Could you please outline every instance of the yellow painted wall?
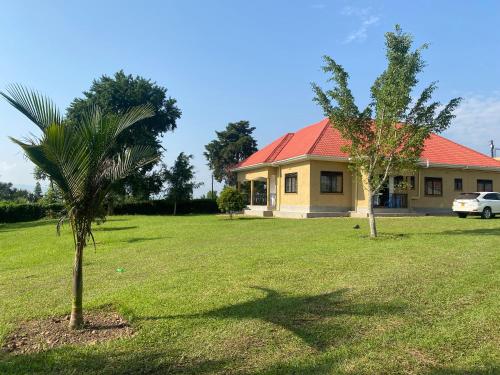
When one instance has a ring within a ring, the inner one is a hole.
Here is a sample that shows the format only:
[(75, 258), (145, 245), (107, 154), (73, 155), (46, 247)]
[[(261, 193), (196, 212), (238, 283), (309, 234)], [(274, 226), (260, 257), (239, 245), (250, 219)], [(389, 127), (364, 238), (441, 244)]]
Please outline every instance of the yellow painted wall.
[(356, 194), (355, 201), (353, 206), (353, 210), (363, 209), (367, 209), (368, 207), (368, 198), (367, 200), (368, 195), (364, 186), (363, 178), (360, 176), (356, 177), (358, 178), (355, 177), (355, 183), (354, 190)]
[[(500, 172), (470, 170), (439, 168), (423, 168), (419, 170), (420, 174), (420, 179), (417, 172), (417, 186), (415, 190), (409, 192), (409, 202), (410, 208), (416, 208), (451, 209), (452, 201), (462, 192), (454, 190), (454, 178), (462, 178), (463, 182), (463, 192), (472, 192), (477, 191), (477, 179), (486, 179), (493, 180), (493, 191), (500, 191)], [(435, 177), (442, 178), (443, 184), (443, 196), (426, 196), (424, 190), (424, 185), (425, 177)], [(420, 197), (418, 197), (419, 193), (418, 187), (420, 187)]]
[[(360, 210), (367, 209), (367, 195), (362, 183), (362, 178), (353, 176), (347, 167), (347, 163), (311, 160), (275, 167), (266, 167), (253, 170), (238, 172), (238, 181), (266, 179), (272, 175), (276, 175), (277, 191), (277, 202), (276, 209), (284, 211), (306, 212), (317, 211)], [(500, 172), (441, 168), (420, 168), (415, 174), (416, 185), (415, 189), (406, 191), (408, 195), (408, 204), (410, 209), (423, 210), (450, 210), (454, 198), (461, 192), (454, 191), (454, 178), (463, 178), (463, 192), (472, 192), (477, 190), (477, 179), (493, 179), (493, 191), (500, 191)], [(343, 194), (320, 194), (320, 175), (321, 171), (336, 171), (343, 172)], [(425, 177), (441, 177), (443, 181), (443, 196), (425, 196), (424, 191), (424, 183)], [(297, 193), (285, 193), (284, 176), (288, 173), (297, 173), (298, 183)]]
[[(322, 161), (312, 160), (310, 163), (310, 199), (311, 211), (326, 211), (351, 210), (353, 206), (353, 179), (352, 174), (348, 167), (347, 163), (327, 161)], [(320, 186), (320, 177), (322, 171), (341, 172), (343, 173), (343, 193), (321, 193)]]
[[(298, 162), (298, 163), (284, 165), (278, 168), (277, 189), (277, 208), (283, 211), (295, 211), (308, 212), (310, 204), (310, 162), (308, 161)], [(297, 173), (297, 193), (285, 193), (285, 188), (284, 181), (287, 173)]]
[(269, 175), (276, 174), (276, 168), (272, 167), (261, 167), (263, 168), (253, 169), (254, 170), (241, 171), (237, 173), (237, 178), (239, 182), (246, 181), (254, 180), (261, 179), (259, 180), (266, 179), (267, 179)]
[[(496, 192), (500, 190), (500, 172), (442, 168), (434, 168), (421, 168), (415, 174), (415, 180), (416, 184), (415, 189), (410, 189), (399, 192), (408, 194), (408, 207), (411, 209), (420, 209), (424, 210), (428, 209), (443, 210), (451, 210), (452, 201), (462, 192), (454, 190), (454, 178), (462, 178), (463, 184), (463, 192), (473, 192), (477, 190), (477, 179), (488, 179), (493, 180), (493, 188)], [(442, 178), (443, 184), (443, 196), (426, 196), (424, 192), (424, 185), (425, 177), (433, 177)], [(366, 198), (367, 194), (361, 183), (361, 179), (358, 177), (358, 188), (357, 209), (365, 209), (368, 207)]]

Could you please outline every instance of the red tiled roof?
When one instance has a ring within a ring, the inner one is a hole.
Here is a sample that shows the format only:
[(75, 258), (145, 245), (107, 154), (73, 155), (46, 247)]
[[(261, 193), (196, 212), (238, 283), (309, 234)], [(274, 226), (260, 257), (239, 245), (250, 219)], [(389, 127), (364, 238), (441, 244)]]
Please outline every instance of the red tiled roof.
[[(261, 149), (239, 164), (236, 168), (249, 167), (264, 163), (278, 162), (307, 155), (311, 156), (345, 158), (349, 156), (342, 152), (341, 147), (347, 143), (341, 136), (339, 131), (331, 127), (327, 118), (317, 123), (301, 129), (295, 133), (288, 133)], [(434, 164), (440, 164), (475, 167), (500, 168), (500, 161), (494, 159), (436, 134), (432, 134), (430, 138), (426, 140), (421, 160)]]

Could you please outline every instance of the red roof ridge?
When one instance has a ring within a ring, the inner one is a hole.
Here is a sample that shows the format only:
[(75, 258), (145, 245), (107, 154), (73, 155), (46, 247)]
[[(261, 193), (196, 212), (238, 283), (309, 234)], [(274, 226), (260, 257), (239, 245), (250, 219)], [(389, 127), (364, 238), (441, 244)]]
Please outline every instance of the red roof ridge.
[(270, 154), (265, 160), (265, 162), (267, 162), (274, 161), (277, 156), (288, 143), (295, 133), (290, 132), (290, 133), (285, 134), (285, 135), (281, 141), (274, 149)]
[(307, 153), (307, 154), (311, 154), (317, 145), (328, 128), (330, 125), (329, 120), (330, 119), (325, 119), (321, 121), (325, 121), (326, 120), (325, 125), (324, 125), (322, 130), (318, 136), (315, 141), (311, 146)]

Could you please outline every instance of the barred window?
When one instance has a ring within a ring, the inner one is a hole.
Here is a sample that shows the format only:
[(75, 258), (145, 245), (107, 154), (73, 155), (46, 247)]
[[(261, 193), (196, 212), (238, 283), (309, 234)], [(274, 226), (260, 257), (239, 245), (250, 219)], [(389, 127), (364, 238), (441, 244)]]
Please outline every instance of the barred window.
[(320, 193), (343, 193), (343, 172), (337, 172), (321, 171), (320, 188)]
[(492, 191), (493, 189), (493, 181), (491, 180), (478, 179), (477, 182), (477, 191), (479, 192)]
[(432, 196), (441, 196), (443, 195), (442, 182), (442, 178), (430, 177), (426, 177), (424, 181), (425, 187), (425, 195)]
[(290, 174), (285, 174), (285, 193), (297, 193), (297, 173), (288, 173)]

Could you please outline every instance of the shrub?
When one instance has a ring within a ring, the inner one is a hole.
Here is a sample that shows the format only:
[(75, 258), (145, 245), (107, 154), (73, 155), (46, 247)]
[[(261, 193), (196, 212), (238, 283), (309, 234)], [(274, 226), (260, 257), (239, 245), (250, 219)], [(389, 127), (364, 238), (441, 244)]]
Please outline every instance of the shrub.
[(53, 217), (57, 217), (64, 208), (64, 206), (60, 204), (45, 205), (33, 203), (23, 203), (19, 204), (13, 203), (0, 203), (0, 222), (7, 223), (31, 221), (37, 220), (48, 216)]
[[(127, 202), (121, 203), (116, 205), (113, 210), (114, 214), (123, 215), (132, 214), (149, 215), (173, 215), (174, 209), (174, 202), (166, 200), (149, 200), (151, 201)], [(189, 201), (179, 202), (177, 204), (177, 210), (176, 214), (213, 214), (219, 212), (216, 202), (209, 199), (194, 199)]]
[(221, 211), (229, 213), (231, 220), (233, 213), (240, 212), (246, 207), (245, 198), (242, 193), (239, 192), (236, 188), (232, 187), (225, 187), (217, 200), (217, 203)]
[[(7, 202), (4, 203), (0, 202), (0, 223), (8, 223), (30, 221), (38, 220), (45, 217), (54, 218), (59, 218), (64, 208), (63, 204), (53, 204), (31, 203), (22, 204)], [(132, 215), (136, 214), (145, 215), (173, 215), (174, 203), (166, 200), (152, 200), (150, 201), (126, 202), (119, 203), (113, 207), (113, 214), (120, 215)], [(190, 201), (180, 202), (177, 205), (177, 214), (213, 214), (219, 212), (216, 201), (209, 199), (194, 199)]]

